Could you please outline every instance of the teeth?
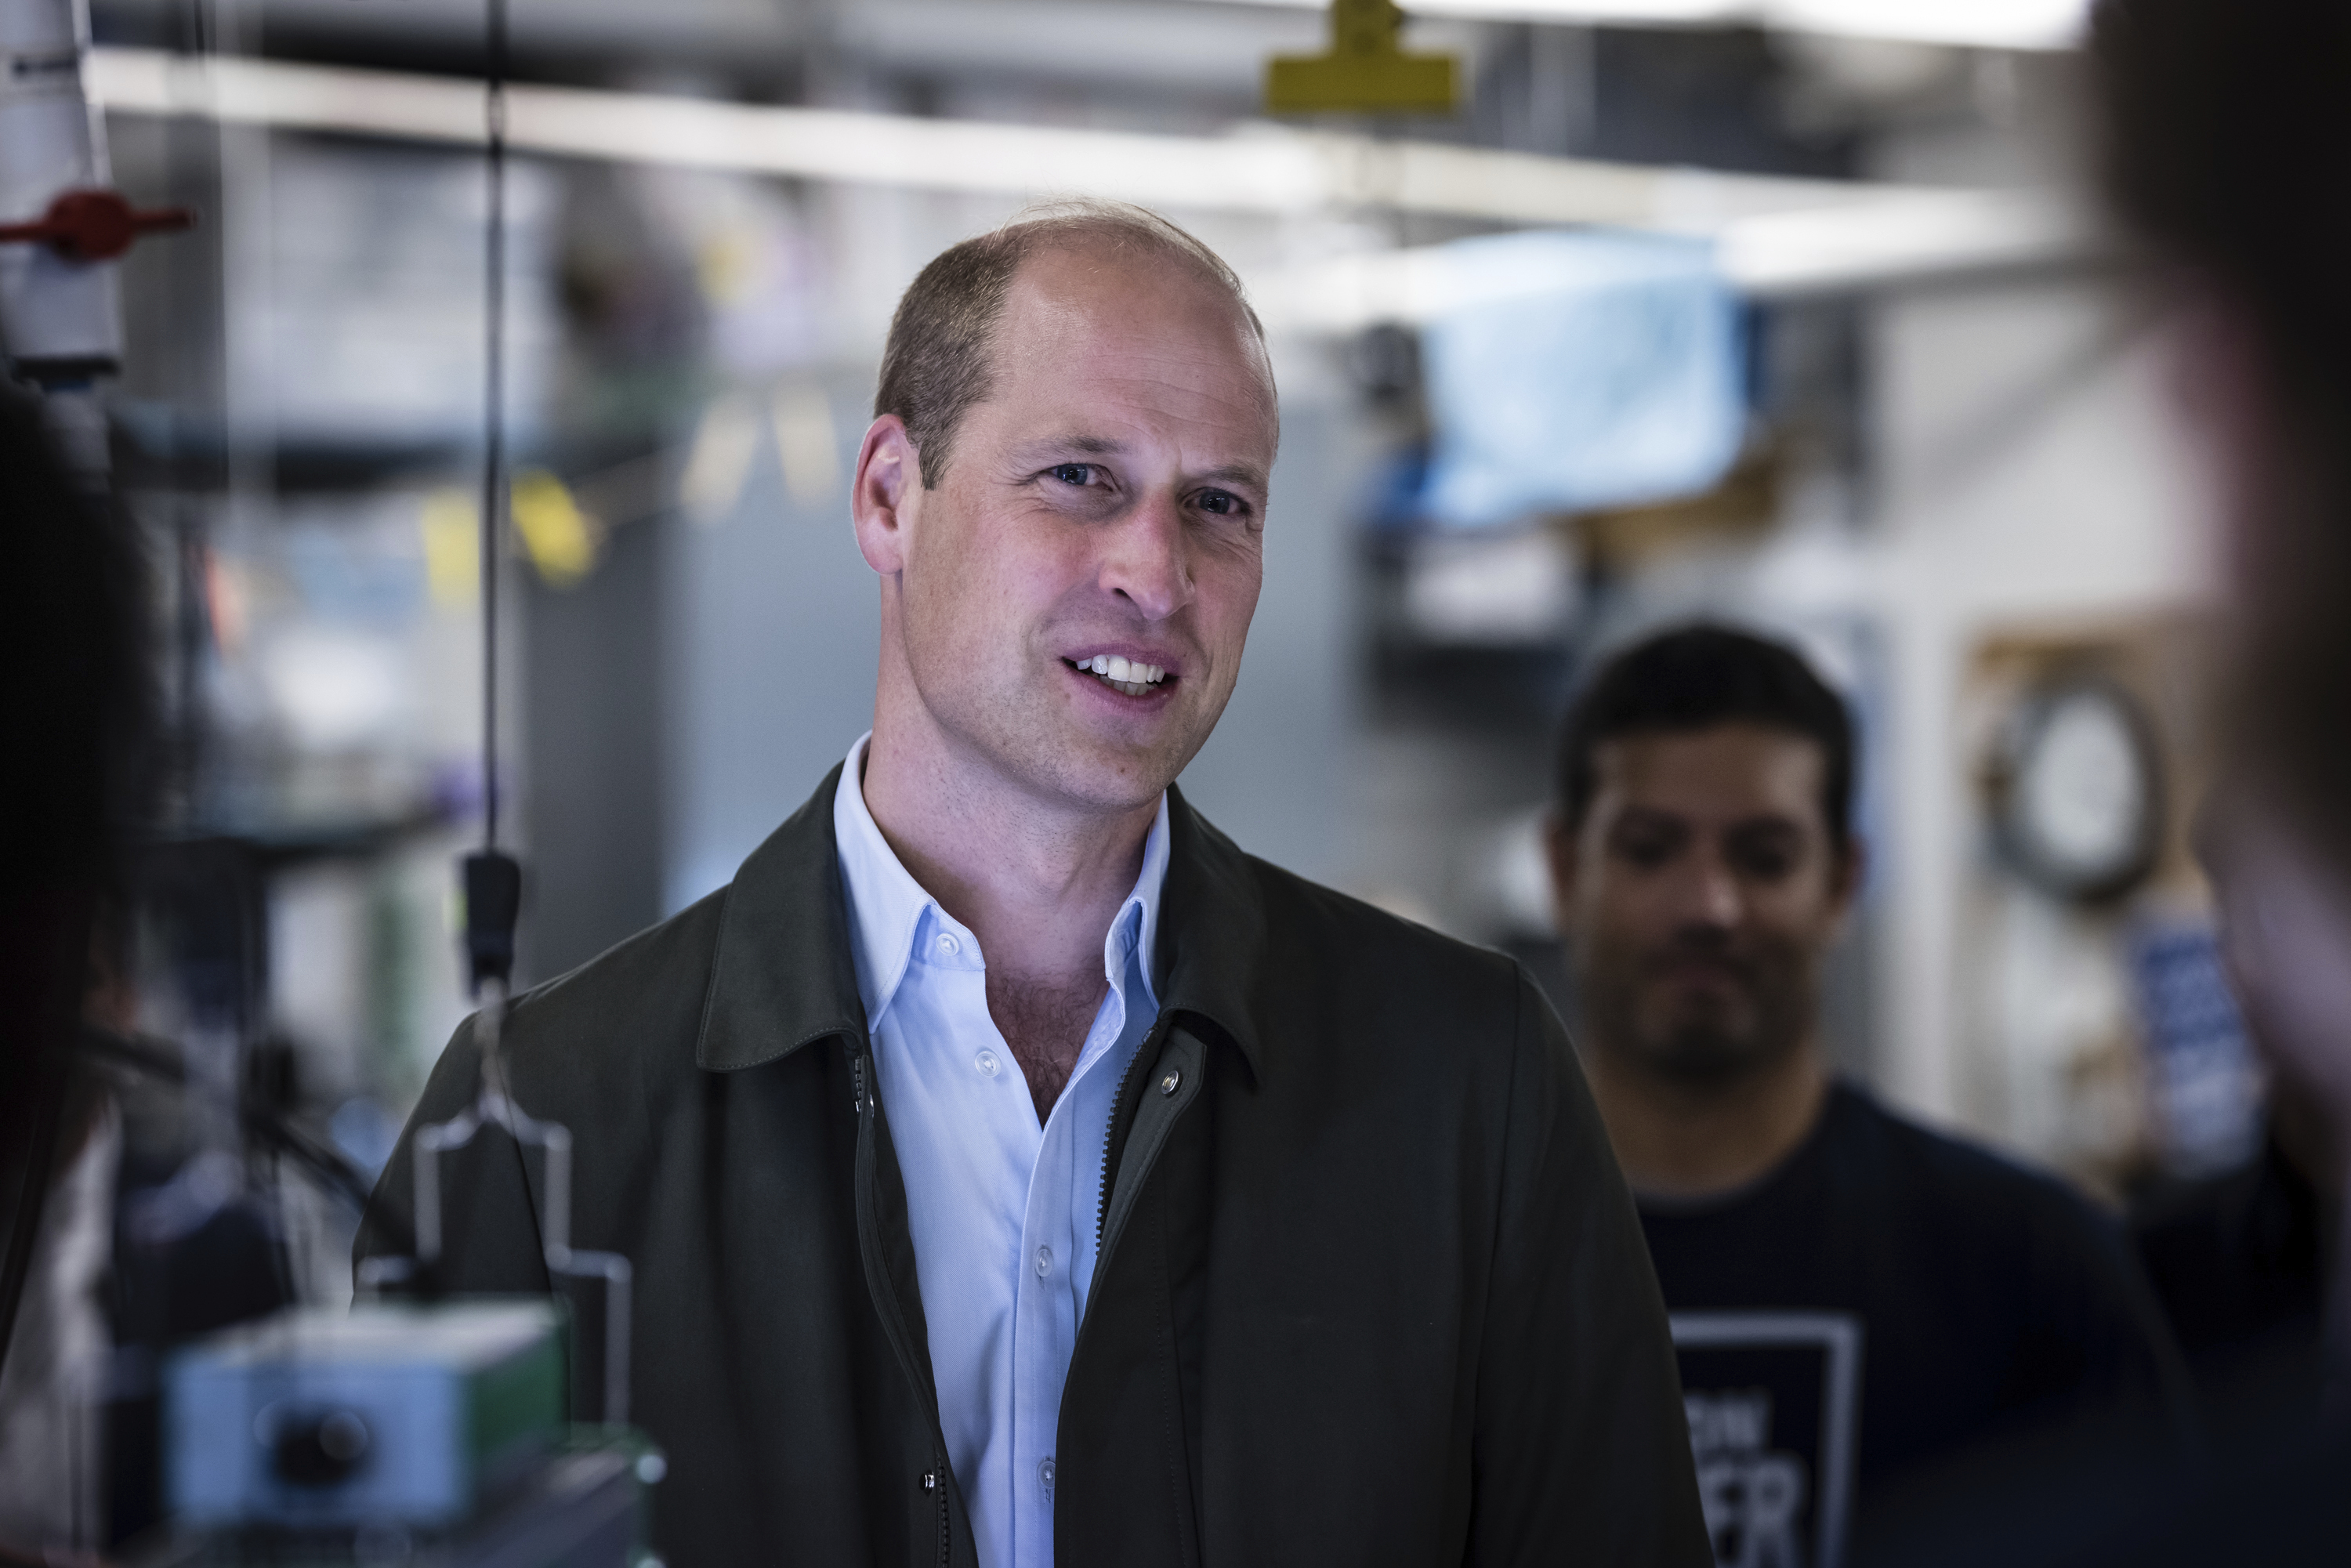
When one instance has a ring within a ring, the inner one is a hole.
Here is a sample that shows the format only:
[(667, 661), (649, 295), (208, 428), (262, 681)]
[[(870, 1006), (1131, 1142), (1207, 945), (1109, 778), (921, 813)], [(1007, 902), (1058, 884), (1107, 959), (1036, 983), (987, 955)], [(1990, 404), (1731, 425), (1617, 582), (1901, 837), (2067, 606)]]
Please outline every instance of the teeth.
[(1076, 667), (1102, 677), (1126, 695), (1143, 695), (1165, 678), (1164, 667), (1131, 661), (1117, 655), (1097, 654), (1085, 661), (1076, 663)]

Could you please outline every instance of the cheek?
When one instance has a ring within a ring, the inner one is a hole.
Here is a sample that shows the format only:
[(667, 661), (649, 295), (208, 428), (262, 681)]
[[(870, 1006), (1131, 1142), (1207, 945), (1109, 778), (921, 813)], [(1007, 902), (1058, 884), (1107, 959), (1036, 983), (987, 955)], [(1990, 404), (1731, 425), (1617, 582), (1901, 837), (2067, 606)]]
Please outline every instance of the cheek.
[(1639, 956), (1671, 939), (1674, 925), (1665, 879), (1613, 870), (1586, 885), (1579, 904), (1577, 924), (1588, 936), (1588, 946), (1595, 954)]
[(906, 592), (914, 616), (963, 655), (1019, 638), (1068, 593), (1083, 571), (1061, 537), (1066, 531), (1031, 520), (1004, 518), (959, 523), (928, 537), (908, 566)]
[(1253, 620), (1262, 586), (1261, 559), (1253, 549), (1245, 556), (1238, 552), (1209, 556), (1194, 563), (1193, 575), (1195, 596), (1192, 613), (1204, 643), (1213, 651), (1225, 654), (1223, 674), (1228, 679), (1238, 674), (1238, 656)]
[(1759, 896), (1750, 901), (1750, 928), (1757, 951), (1777, 970), (1788, 972), (1816, 967), (1823, 957), (1836, 930), (1834, 912), (1815, 891), (1792, 891)]

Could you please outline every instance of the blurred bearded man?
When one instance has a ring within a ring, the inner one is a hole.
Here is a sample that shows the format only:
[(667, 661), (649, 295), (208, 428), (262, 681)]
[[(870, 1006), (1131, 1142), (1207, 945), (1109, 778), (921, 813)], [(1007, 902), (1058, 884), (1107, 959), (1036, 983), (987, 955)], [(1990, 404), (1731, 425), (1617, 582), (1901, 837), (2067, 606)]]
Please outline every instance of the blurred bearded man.
[[(1264, 336), (1230, 269), (1190, 235), (1139, 209), (1081, 206), (958, 244), (925, 267), (897, 309), (852, 493), (856, 540), (881, 583), (881, 665), (872, 730), (717, 895), (513, 1004), (498, 1047), (517, 1103), (574, 1134), (573, 1244), (628, 1257), (637, 1282), (632, 1408), (668, 1455), (654, 1542), (670, 1564), (1537, 1563), (1702, 1564), (1706, 1556), (1669, 1339), (1634, 1212), (1561, 1025), (1518, 968), (1291, 877), (1226, 841), (1173, 788), (1232, 694), (1259, 591), (1278, 413)], [(467, 1290), (546, 1291), (531, 1199), (512, 1154), (463, 1165), (437, 1283)], [(417, 1121), (445, 1118), (473, 1102), (482, 1058), (469, 1024), (434, 1071)], [(405, 1145), (377, 1200), (410, 1190)]]
[(1905, 1489), (1921, 1496), (1991, 1439), (2095, 1417), (2140, 1415), (2165, 1432), (2184, 1417), (2177, 1359), (2116, 1231), (2059, 1184), (1896, 1116), (1828, 1071), (1820, 1039), (1822, 970), (1861, 883), (1864, 852), (1850, 825), (1855, 749), (1845, 706), (1790, 648), (1731, 629), (1700, 626), (1667, 632), (1621, 653), (1596, 675), (1564, 729), (1551, 852), (1556, 905), (1582, 1008), (1582, 1042), (1593, 1092), (1635, 1196), (1674, 1325), (1707, 1519), (1722, 1563), (1843, 1561), (1852, 1527)]

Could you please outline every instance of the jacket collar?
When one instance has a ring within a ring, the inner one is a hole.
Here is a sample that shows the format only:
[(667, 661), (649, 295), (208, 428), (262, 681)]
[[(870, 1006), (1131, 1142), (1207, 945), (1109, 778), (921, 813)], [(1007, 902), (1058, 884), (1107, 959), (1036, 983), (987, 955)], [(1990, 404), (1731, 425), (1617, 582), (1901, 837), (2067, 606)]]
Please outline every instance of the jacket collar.
[(1266, 946), (1266, 915), (1258, 887), (1258, 868), (1236, 844), (1193, 809), (1172, 784), (1169, 789), (1170, 862), (1163, 896), (1156, 960), (1162, 979), (1157, 988), (1165, 1013), (1182, 1013), (1211, 1025), (1241, 1051), (1253, 1076), (1261, 1078), (1264, 1069), (1253, 1001), (1259, 994)]
[[(726, 893), (696, 1048), (696, 1064), (708, 1071), (735, 1071), (778, 1060), (817, 1040), (839, 1035), (862, 1041), (868, 1030), (852, 957), (833, 821), (833, 803), (841, 768), (836, 765), (813, 795), (746, 860)], [(1254, 1075), (1262, 1071), (1249, 998), (1255, 992), (1266, 925), (1247, 856), (1170, 788), (1170, 862), (1162, 899), (1155, 966), (1164, 1011), (1181, 1011), (1214, 1026), (1242, 1051)]]

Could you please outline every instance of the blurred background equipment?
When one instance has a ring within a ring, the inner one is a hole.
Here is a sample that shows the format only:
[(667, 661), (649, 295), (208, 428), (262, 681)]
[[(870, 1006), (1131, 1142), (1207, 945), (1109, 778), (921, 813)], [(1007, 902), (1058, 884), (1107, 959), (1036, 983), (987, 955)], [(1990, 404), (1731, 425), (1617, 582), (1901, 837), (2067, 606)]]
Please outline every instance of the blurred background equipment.
[(218, 1336), (180, 1356), (170, 1372), (172, 1501), (183, 1523), (195, 1528), (267, 1522), (296, 1528), (350, 1527), (377, 1522), (427, 1529), (460, 1522), (549, 1442), (564, 1416), (564, 1367), (555, 1313), (542, 1302), (419, 1309), (376, 1307), (351, 1313), (295, 1313)]
[(1446, 249), (1447, 287), (1461, 302), (1424, 326), (1422, 361), (1437, 434), (1422, 504), (1436, 523), (1458, 527), (1506, 524), (1531, 515), (1583, 513), (1702, 494), (1726, 476), (1745, 438), (1749, 419), (1740, 308), (1704, 241), (1586, 232), (1524, 235), (1458, 242)]
[(411, 1562), (622, 1568), (643, 1557), (639, 1491), (662, 1473), (659, 1455), (619, 1435), (566, 1429), (562, 1325), (545, 1301), (512, 1301), (292, 1312), (217, 1336), (181, 1354), (170, 1373), (172, 1502), (178, 1532), (143, 1559), (155, 1563), (282, 1562), (290, 1549), (310, 1562)]
[(110, 176), (103, 130), (84, 93), (83, 64), (89, 45), (89, 18), (84, 0), (6, 0), (0, 12), (0, 337), (17, 376), (47, 384), (80, 382), (119, 369), (122, 333), (113, 264), (139, 235), (185, 229), (195, 220), (186, 208), (141, 210), (109, 186)]

